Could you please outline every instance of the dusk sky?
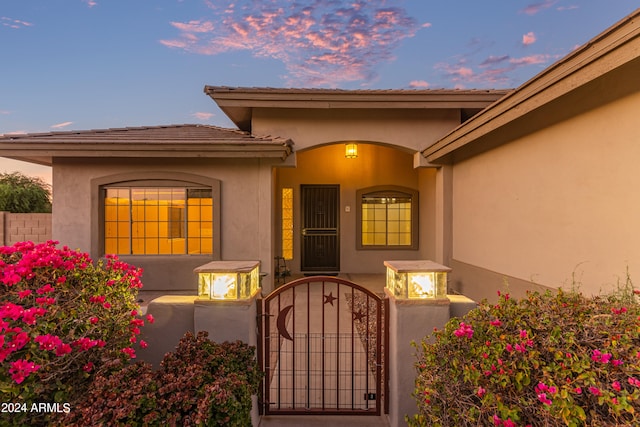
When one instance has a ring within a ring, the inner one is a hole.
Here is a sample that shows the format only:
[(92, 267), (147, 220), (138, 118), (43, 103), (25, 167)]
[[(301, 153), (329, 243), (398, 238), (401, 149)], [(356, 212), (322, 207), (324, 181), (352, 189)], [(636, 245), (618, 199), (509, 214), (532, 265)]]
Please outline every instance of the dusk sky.
[[(319, 0), (234, 0), (3, 0), (0, 9), (0, 133), (44, 132), (190, 123), (235, 127), (203, 92), (204, 85), (264, 87), (314, 87), (350, 89), (480, 89), (517, 87), (639, 7), (639, 0)], [(50, 180), (50, 170), (0, 158), (0, 173), (18, 170)]]

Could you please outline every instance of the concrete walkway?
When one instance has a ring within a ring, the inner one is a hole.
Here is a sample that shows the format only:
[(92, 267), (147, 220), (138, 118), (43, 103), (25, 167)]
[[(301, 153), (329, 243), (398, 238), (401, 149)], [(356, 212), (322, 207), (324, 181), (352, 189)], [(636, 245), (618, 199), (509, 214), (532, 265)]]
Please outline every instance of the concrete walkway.
[(262, 416), (259, 427), (339, 427), (343, 426), (354, 427), (388, 427), (389, 425), (386, 416), (345, 416), (323, 415), (303, 416), (283, 415), (273, 416)]

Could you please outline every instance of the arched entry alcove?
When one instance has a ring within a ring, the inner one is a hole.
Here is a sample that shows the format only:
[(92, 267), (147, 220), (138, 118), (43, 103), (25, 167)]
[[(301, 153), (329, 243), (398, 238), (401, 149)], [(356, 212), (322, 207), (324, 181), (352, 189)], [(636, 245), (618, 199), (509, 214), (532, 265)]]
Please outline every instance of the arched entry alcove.
[[(384, 259), (418, 259), (433, 256), (435, 216), (433, 200), (435, 191), (436, 170), (428, 168), (414, 168), (414, 154), (406, 149), (372, 142), (354, 141), (359, 145), (357, 158), (345, 158), (345, 141), (340, 141), (297, 152), (295, 166), (275, 169), (276, 207), (275, 245), (277, 254), (284, 256), (292, 273), (382, 273)], [(362, 245), (363, 234), (374, 225), (375, 219), (378, 232), (396, 233), (400, 229), (410, 228), (411, 244), (395, 244), (391, 237), (389, 244)], [(380, 203), (377, 217), (366, 216), (366, 203)], [(364, 189), (377, 189), (377, 198), (363, 199)], [(405, 209), (397, 215), (390, 210)], [(371, 218), (370, 224), (363, 224), (366, 218)], [(310, 255), (310, 245), (317, 250)], [(398, 192), (399, 198), (394, 198), (394, 191)], [(380, 214), (383, 208), (389, 212)], [(404, 204), (399, 206), (401, 196)]]

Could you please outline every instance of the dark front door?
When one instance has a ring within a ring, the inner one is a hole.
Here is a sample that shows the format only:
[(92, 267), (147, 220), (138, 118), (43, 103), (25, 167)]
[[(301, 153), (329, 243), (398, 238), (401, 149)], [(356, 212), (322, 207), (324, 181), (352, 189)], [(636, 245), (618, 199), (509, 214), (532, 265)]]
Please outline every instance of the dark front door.
[(319, 272), (330, 273), (339, 271), (339, 185), (301, 185), (302, 211), (303, 215), (302, 222), (302, 238), (301, 271), (306, 272)]

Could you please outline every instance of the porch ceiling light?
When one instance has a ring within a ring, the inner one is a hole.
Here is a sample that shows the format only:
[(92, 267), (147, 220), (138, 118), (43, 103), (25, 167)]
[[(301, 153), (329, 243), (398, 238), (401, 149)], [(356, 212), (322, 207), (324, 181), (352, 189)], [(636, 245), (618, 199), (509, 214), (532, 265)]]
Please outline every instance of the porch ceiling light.
[(358, 147), (356, 143), (349, 143), (345, 144), (345, 158), (351, 159), (359, 157), (358, 156)]
[(214, 261), (198, 267), (194, 271), (198, 276), (198, 295), (199, 299), (212, 300), (248, 300), (258, 293), (260, 289), (259, 261)]
[(414, 261), (385, 261), (384, 264), (387, 268), (386, 287), (391, 294), (399, 299), (439, 299), (447, 297), (447, 273), (452, 270), (448, 267), (426, 260), (416, 260)]

